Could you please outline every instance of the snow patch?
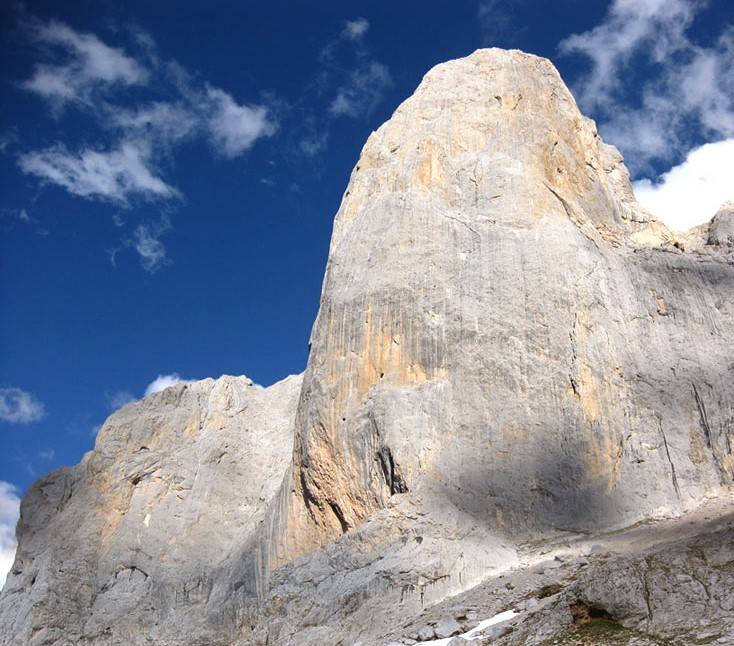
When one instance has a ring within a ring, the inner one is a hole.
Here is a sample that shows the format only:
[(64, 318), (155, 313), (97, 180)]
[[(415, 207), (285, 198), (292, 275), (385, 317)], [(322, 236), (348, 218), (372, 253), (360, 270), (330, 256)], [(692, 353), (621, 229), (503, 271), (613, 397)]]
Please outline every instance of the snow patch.
[(473, 641), (483, 638), (482, 632), (490, 627), (508, 620), (520, 614), (514, 610), (507, 610), (496, 615), (488, 619), (482, 621), (474, 628), (462, 634), (452, 637), (433, 640), (421, 642), (421, 646), (427, 645), (438, 646), (445, 646), (458, 637), (468, 641)]

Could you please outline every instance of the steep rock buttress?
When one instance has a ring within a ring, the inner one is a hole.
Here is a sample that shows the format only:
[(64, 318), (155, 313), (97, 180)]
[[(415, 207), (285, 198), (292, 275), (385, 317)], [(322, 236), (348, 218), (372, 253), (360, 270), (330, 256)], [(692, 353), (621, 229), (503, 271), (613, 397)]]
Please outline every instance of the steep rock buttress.
[(732, 294), (734, 275), (730, 256), (710, 244), (695, 254), (682, 254), (672, 234), (636, 203), (620, 154), (600, 140), (593, 122), (582, 116), (551, 62), (534, 56), (494, 49), (436, 66), (387, 123), (370, 137), (353, 172), (335, 222), (319, 314), (311, 338), (311, 351), (297, 414), (293, 472), (284, 518), (273, 541), (277, 563), (311, 551), (357, 526), (396, 495), (424, 490), (495, 531), (522, 538), (559, 530), (590, 531), (623, 526), (648, 517), (682, 511), (732, 482)]

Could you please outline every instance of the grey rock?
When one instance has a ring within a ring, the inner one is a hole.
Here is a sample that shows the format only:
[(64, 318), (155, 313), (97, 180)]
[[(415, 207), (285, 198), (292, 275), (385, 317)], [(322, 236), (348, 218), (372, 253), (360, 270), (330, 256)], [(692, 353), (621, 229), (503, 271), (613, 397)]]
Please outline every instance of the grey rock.
[(592, 122), (584, 118), (550, 62), (517, 52), (483, 49), (466, 58), (437, 66), (365, 145), (336, 217), (319, 313), (311, 336), (312, 348), (297, 416), (293, 474), (278, 546), (286, 558), (309, 553), (357, 526), (400, 495), (422, 494), (428, 509), (443, 506), (471, 516), (488, 530), (523, 539), (565, 531), (586, 532), (622, 527), (656, 515), (680, 513), (732, 481), (732, 455), (726, 435), (714, 429), (729, 427), (732, 368), (729, 351), (734, 322), (731, 297), (734, 267), (723, 258), (663, 251), (672, 234), (637, 206), (619, 153), (601, 141)]
[(419, 642), (433, 640), (436, 636), (434, 626), (430, 625), (426, 625), (418, 631), (417, 637)]
[(435, 635), (439, 638), (448, 638), (459, 634), (463, 631), (461, 625), (452, 617), (442, 617), (436, 624), (434, 628)]

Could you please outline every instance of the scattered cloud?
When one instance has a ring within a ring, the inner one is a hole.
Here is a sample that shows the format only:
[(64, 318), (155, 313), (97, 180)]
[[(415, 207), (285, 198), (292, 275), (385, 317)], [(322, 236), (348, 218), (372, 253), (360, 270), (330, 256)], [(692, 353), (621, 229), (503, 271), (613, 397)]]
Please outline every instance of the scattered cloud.
[(206, 98), (209, 105), (207, 125), (211, 139), (217, 151), (225, 157), (232, 158), (239, 156), (250, 148), (259, 138), (272, 136), (277, 128), (275, 123), (270, 117), (267, 109), (263, 106), (238, 105), (230, 95), (222, 90), (214, 88), (208, 88)]
[[(648, 171), (653, 162), (670, 162), (691, 147), (695, 134), (711, 140), (734, 137), (734, 28), (728, 28), (708, 47), (693, 43), (687, 32), (696, 15), (706, 6), (704, 2), (685, 0), (614, 0), (603, 22), (592, 30), (570, 36), (559, 44), (561, 54), (584, 56), (590, 63), (590, 70), (575, 87), (581, 107), (599, 121), (602, 135), (621, 149), (634, 172)], [(645, 80), (635, 84), (634, 78), (645, 69)]]
[(15, 530), (20, 510), (20, 500), (17, 488), (10, 483), (0, 480), (0, 591), (4, 586), (6, 577), (12, 566), (17, 545), (15, 535)]
[(634, 182), (635, 195), (640, 203), (673, 230), (683, 231), (708, 221), (726, 201), (734, 199), (734, 182), (732, 182), (732, 169), (734, 169), (734, 139), (727, 140), (703, 145), (691, 151), (683, 162), (662, 175), (656, 182), (646, 178)]
[(345, 38), (352, 40), (359, 40), (365, 35), (369, 28), (370, 22), (364, 18), (360, 17), (353, 20), (348, 20), (345, 24), (344, 29), (342, 33)]
[(38, 456), (41, 460), (48, 461), (53, 461), (55, 454), (55, 449), (46, 449), (38, 451)]
[(392, 79), (387, 67), (375, 61), (366, 61), (352, 70), (344, 84), (339, 89), (329, 108), (331, 114), (337, 116), (347, 116), (355, 118), (369, 115), (383, 99), (385, 91), (392, 85)]
[[(120, 140), (112, 146), (86, 147), (72, 153), (62, 142), (47, 150), (25, 153), (18, 158), (21, 169), (81, 197), (125, 201), (128, 196), (137, 195), (147, 199), (176, 197), (177, 192), (154, 172), (154, 162), (174, 146), (195, 136), (209, 137), (218, 153), (232, 159), (249, 150), (258, 139), (273, 135), (277, 128), (268, 106), (256, 104), (239, 104), (224, 90), (199, 81), (175, 61), (162, 62), (151, 36), (137, 31), (135, 42), (145, 50), (146, 65), (120, 49), (110, 47), (93, 35), (77, 32), (63, 23), (53, 22), (47, 24), (36, 24), (31, 33), (36, 40), (62, 47), (70, 60), (66, 64), (41, 65), (36, 67), (33, 77), (22, 84), (24, 88), (52, 101), (55, 106), (73, 99), (80, 109), (88, 111), (105, 131), (116, 133)], [(125, 95), (114, 93), (115, 87), (147, 83), (143, 102), (131, 105), (123, 103)], [(103, 97), (91, 92), (100, 84), (110, 86)], [(167, 98), (151, 100), (156, 94)]]
[(38, 421), (45, 416), (45, 408), (42, 402), (35, 398), (32, 394), (15, 387), (5, 387), (0, 389), (0, 421), (4, 421), (9, 423), (26, 424)]
[(325, 151), (328, 145), (333, 120), (344, 117), (356, 119), (368, 117), (383, 100), (386, 92), (394, 84), (388, 67), (373, 57), (366, 43), (366, 36), (370, 28), (370, 22), (362, 16), (344, 22), (341, 29), (321, 50), (319, 56), (319, 73), (303, 93), (313, 97), (315, 104), (327, 99), (323, 111), (308, 109), (301, 116), (301, 127), (296, 144), (297, 152), (309, 160)]
[(89, 103), (95, 91), (111, 86), (117, 85), (122, 87), (147, 83), (149, 76), (148, 71), (137, 61), (120, 49), (108, 46), (93, 34), (77, 32), (65, 24), (55, 21), (44, 23), (35, 21), (30, 25), (29, 32), (32, 39), (48, 48), (48, 56), (53, 62), (36, 65), (32, 77), (23, 83), (23, 87), (51, 102), (54, 107), (59, 108), (71, 101)]
[(146, 388), (144, 396), (150, 395), (154, 393), (160, 392), (172, 386), (183, 383), (184, 384), (193, 383), (193, 380), (185, 379), (181, 378), (178, 373), (170, 373), (172, 374), (160, 375), (152, 382)]
[[(93, 34), (80, 32), (61, 22), (32, 20), (26, 24), (26, 32), (39, 46), (41, 60), (20, 87), (45, 99), (55, 117), (59, 118), (65, 108), (72, 107), (90, 117), (83, 144), (61, 141), (40, 150), (25, 150), (16, 155), (21, 172), (39, 179), (42, 185), (54, 185), (77, 197), (111, 203), (127, 209), (133, 201), (164, 202), (183, 198), (180, 192), (162, 173), (175, 162), (174, 149), (193, 139), (209, 140), (215, 153), (227, 159), (233, 159), (246, 153), (260, 139), (272, 136), (278, 130), (272, 107), (254, 103), (240, 103), (224, 90), (206, 83), (174, 61), (166, 61), (159, 55), (154, 40), (141, 30), (134, 31), (126, 49), (109, 45)], [(137, 251), (144, 269), (153, 272), (167, 263), (166, 250), (159, 237), (172, 228), (167, 217), (158, 222), (138, 222), (116, 215), (115, 226), (128, 230), (121, 232), (121, 244), (109, 252), (113, 262), (120, 251), (127, 248)], [(99, 143), (87, 143), (95, 125)], [(138, 85), (134, 94), (128, 90)]]
[(110, 410), (114, 411), (124, 406), (137, 400), (137, 399), (131, 392), (124, 390), (112, 393), (106, 396), (108, 404)]
[(148, 198), (167, 198), (177, 195), (177, 191), (156, 175), (152, 169), (151, 150), (146, 144), (129, 141), (121, 141), (117, 148), (105, 151), (86, 148), (77, 153), (70, 152), (61, 144), (44, 150), (26, 153), (20, 156), (18, 163), (24, 173), (34, 175), (43, 181), (63, 187), (71, 194), (90, 199), (104, 199), (126, 205), (131, 196), (138, 195)]

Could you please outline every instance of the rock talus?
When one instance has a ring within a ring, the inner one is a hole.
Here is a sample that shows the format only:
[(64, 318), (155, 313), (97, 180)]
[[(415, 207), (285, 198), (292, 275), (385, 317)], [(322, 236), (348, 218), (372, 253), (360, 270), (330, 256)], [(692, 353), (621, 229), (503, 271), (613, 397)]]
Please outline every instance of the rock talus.
[[(519, 52), (491, 49), (437, 66), (365, 145), (337, 213), (306, 372), (263, 390), (243, 378), (226, 377), (171, 389), (114, 413), (81, 465), (49, 474), (31, 488), (22, 505), (17, 561), (0, 600), (0, 644), (381, 644), (443, 633), (452, 638), (468, 621), (464, 609), (414, 629), (409, 621), (454, 595), (488, 595), (483, 586), (512, 570), (519, 586), (532, 552), (561, 539), (602, 535), (643, 521), (692, 513), (705, 499), (732, 495), (734, 418), (734, 210), (726, 204), (710, 224), (678, 237), (637, 204), (620, 153), (600, 139), (593, 122), (583, 116), (550, 61)], [(611, 613), (628, 607), (634, 632), (659, 625), (640, 614), (640, 599), (657, 599), (698, 549), (689, 534), (674, 559), (633, 594), (623, 586), (645, 554), (632, 554), (610, 578), (610, 561), (593, 562)], [(548, 638), (572, 624), (569, 606), (604, 605), (588, 575), (555, 600), (513, 633), (521, 644), (545, 615)], [(730, 554), (716, 556), (709, 535), (710, 560), (695, 567), (709, 592), (724, 584)], [(708, 610), (690, 618), (688, 633), (703, 616), (724, 625), (728, 610)]]

